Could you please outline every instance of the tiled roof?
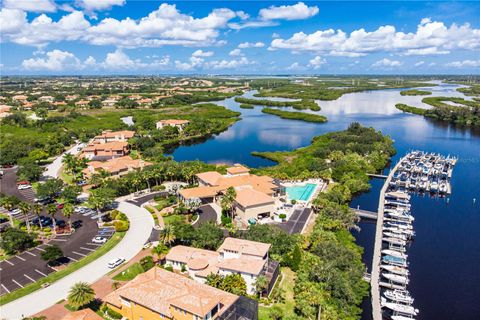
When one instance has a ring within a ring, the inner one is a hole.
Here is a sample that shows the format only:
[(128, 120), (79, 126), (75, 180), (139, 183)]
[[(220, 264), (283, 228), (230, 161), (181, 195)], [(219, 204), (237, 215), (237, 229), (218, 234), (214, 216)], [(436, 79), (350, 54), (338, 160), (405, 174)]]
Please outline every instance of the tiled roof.
[(95, 139), (103, 139), (119, 137), (123, 137), (127, 139), (132, 138), (135, 134), (135, 132), (134, 131), (124, 130), (122, 131), (105, 131), (101, 134), (95, 137)]
[(64, 320), (103, 320), (103, 318), (101, 317), (93, 311), (91, 309), (87, 308), (88, 309), (85, 309), (69, 313), (61, 319)]
[(219, 173), (215, 171), (208, 171), (210, 172), (206, 172), (200, 173), (196, 175), (198, 179), (200, 179), (206, 183), (212, 185), (217, 185), (217, 182), (224, 177)]
[(174, 306), (187, 311), (203, 318), (216, 306), (219, 304), (223, 305), (219, 312), (221, 313), (231, 306), (239, 298), (237, 296), (195, 281), (180, 275), (155, 267), (148, 271), (139, 275), (124, 286), (109, 294), (103, 300), (120, 308), (122, 305), (121, 298), (127, 299), (143, 306), (155, 312), (171, 317), (170, 306)]
[(227, 173), (231, 174), (231, 175), (247, 173), (251, 170), (241, 165), (236, 165), (231, 167), (230, 167), (226, 169)]
[(96, 143), (90, 144), (82, 151), (87, 152), (101, 151), (106, 150), (104, 151), (114, 150), (118, 151), (123, 150), (127, 148), (128, 144), (127, 142), (119, 141), (112, 141), (114, 142), (100, 143)]
[(227, 259), (223, 260), (216, 265), (220, 269), (225, 269), (230, 271), (234, 271), (246, 273), (256, 275), (260, 274), (266, 262), (265, 260), (259, 259), (250, 258), (246, 258), (240, 257), (242, 258), (235, 258)]
[(131, 168), (136, 169), (152, 165), (154, 163), (144, 161), (139, 159), (133, 159), (129, 156), (122, 156), (124, 157), (115, 158), (105, 161), (92, 161), (88, 163), (88, 168), (84, 169), (83, 172), (87, 173), (95, 171), (101, 169), (105, 170), (111, 173), (115, 173)]
[(271, 246), (271, 244), (253, 241), (242, 239), (227, 237), (217, 251), (221, 252), (226, 250), (239, 252), (241, 254), (246, 254), (261, 257), (265, 256), (268, 252)]
[(275, 200), (270, 196), (264, 193), (257, 191), (252, 188), (245, 187), (243, 188), (236, 188), (236, 196), (235, 201), (243, 207), (247, 207), (259, 205), (263, 205), (274, 204)]

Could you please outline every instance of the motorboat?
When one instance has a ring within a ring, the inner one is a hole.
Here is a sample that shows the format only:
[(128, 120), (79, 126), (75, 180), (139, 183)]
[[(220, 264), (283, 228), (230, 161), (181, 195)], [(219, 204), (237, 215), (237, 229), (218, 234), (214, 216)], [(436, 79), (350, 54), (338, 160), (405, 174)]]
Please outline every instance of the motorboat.
[(408, 269), (402, 267), (390, 265), (382, 265), (379, 267), (390, 272), (391, 273), (393, 273), (401, 275), (405, 275), (405, 276), (409, 275), (409, 273)]
[(383, 235), (387, 237), (392, 238), (403, 240), (408, 240), (408, 237), (405, 235), (396, 233), (388, 232), (384, 232)]
[(401, 213), (397, 211), (388, 211), (384, 213), (388, 216), (396, 219), (402, 221), (410, 222), (415, 220), (415, 219), (412, 215)]
[(442, 193), (447, 193), (448, 189), (447, 182), (443, 181), (439, 184), (439, 192)]
[(406, 240), (399, 239), (397, 238), (389, 237), (386, 237), (382, 238), (383, 241), (388, 243), (400, 246), (406, 246)]
[(414, 320), (413, 316), (409, 316), (397, 315), (392, 315), (390, 318), (393, 320)]
[(393, 290), (387, 290), (384, 292), (384, 296), (389, 299), (393, 301), (407, 304), (411, 305), (414, 301), (410, 294), (407, 290), (402, 290), (397, 289)]
[(394, 233), (401, 234), (408, 236), (414, 236), (415, 234), (416, 233), (412, 230), (402, 229), (395, 227), (383, 227), (383, 231), (386, 231)]
[(433, 181), (430, 185), (430, 191), (435, 192), (438, 190), (439, 186), (437, 182), (435, 181)]
[(386, 299), (382, 297), (382, 300), (381, 305), (393, 311), (408, 315), (417, 315), (419, 311), (420, 310), (416, 309), (412, 306), (390, 302), (386, 302), (388, 301)]
[(392, 282), (394, 282), (403, 285), (407, 285), (409, 282), (409, 280), (407, 276), (405, 276), (389, 273), (382, 273), (382, 276), (386, 279)]
[(411, 224), (403, 224), (398, 221), (386, 221), (386, 227), (396, 227), (403, 230), (413, 230), (413, 228)]
[(388, 255), (382, 257), (382, 262), (387, 264), (402, 267), (407, 267), (407, 263), (406, 259), (401, 258)]
[(407, 255), (401, 252), (389, 249), (385, 249), (381, 251), (381, 253), (387, 255), (396, 257), (400, 258), (405, 259), (408, 257)]

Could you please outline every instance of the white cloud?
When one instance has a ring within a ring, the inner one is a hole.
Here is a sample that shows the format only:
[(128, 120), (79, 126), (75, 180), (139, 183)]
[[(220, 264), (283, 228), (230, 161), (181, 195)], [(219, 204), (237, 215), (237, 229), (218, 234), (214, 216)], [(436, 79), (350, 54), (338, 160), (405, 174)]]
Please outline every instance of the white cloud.
[(229, 21), (236, 17), (236, 13), (229, 9), (214, 9), (206, 16), (202, 18), (195, 18), (189, 15), (183, 14), (177, 10), (176, 6), (164, 3), (146, 16), (137, 20), (127, 18), (120, 20), (113, 18), (105, 18), (95, 25), (91, 25), (85, 18), (84, 14), (80, 11), (74, 11), (62, 17), (57, 21), (43, 14), (28, 22), (22, 12), (4, 11), (9, 9), (2, 9), (2, 15), (12, 19), (1, 23), (9, 27), (5, 32), (2, 28), (2, 41), (9, 41), (19, 44), (38, 46), (42, 46), (51, 42), (64, 41), (74, 41), (78, 40), (97, 45), (112, 45), (131, 48), (140, 47), (157, 47), (167, 45), (202, 46), (215, 44), (222, 28), (226, 28)]
[(239, 49), (237, 48), (229, 52), (229, 55), (232, 56), (238, 56), (242, 55), (242, 51)]
[(305, 67), (301, 65), (297, 62), (292, 63), (289, 67), (288, 67), (285, 69), (292, 71), (301, 71), (306, 69)]
[(262, 42), (251, 42), (253, 43), (247, 42), (243, 42), (245, 43), (240, 43), (238, 46), (238, 48), (244, 49), (245, 48), (260, 48), (265, 46), (266, 45)]
[(387, 58), (385, 58), (377, 61), (373, 64), (372, 65), (373, 68), (392, 68), (401, 66), (403, 64), (399, 61), (395, 60), (391, 60)]
[(314, 69), (318, 69), (323, 65), (327, 63), (327, 61), (323, 58), (319, 56), (316, 56), (316, 57), (310, 60), (309, 62), (309, 66), (313, 67)]
[(236, 15), (242, 20), (246, 20), (246, 19), (250, 18), (250, 15), (246, 13), (243, 11), (236, 11)]
[(109, 10), (111, 7), (116, 6), (122, 6), (127, 2), (124, 0), (81, 0), (77, 1), (78, 5), (83, 8), (89, 12), (98, 11)]
[(249, 65), (254, 63), (249, 61), (246, 57), (241, 57), (240, 59), (228, 60), (217, 60), (208, 62), (206, 65), (208, 67), (216, 70), (221, 69), (236, 69), (240, 67)]
[[(0, 35), (12, 33), (14, 34), (20, 32), (24, 26), (27, 22), (26, 17), (27, 16), (25, 12), (17, 9), (12, 9), (2, 8), (0, 11), (0, 28), (1, 30)], [(3, 40), (3, 35), (2, 38)]]
[(310, 34), (298, 32), (288, 39), (277, 38), (271, 41), (270, 49), (286, 49), (298, 52), (305, 51), (320, 53), (326, 55), (338, 56), (357, 57), (376, 52), (384, 52), (408, 55), (422, 55), (445, 54), (455, 49), (468, 50), (477, 50), (480, 46), (480, 29), (474, 29), (468, 24), (460, 25), (452, 24), (449, 28), (442, 22), (434, 22), (429, 19), (422, 19), (415, 33), (406, 33), (396, 30), (394, 26), (388, 25), (380, 27), (376, 30), (369, 32), (362, 28), (348, 34), (341, 30), (319, 30)]
[(272, 38), (276, 39), (274, 38), (278, 38), (281, 36), (279, 34), (274, 32), (272, 35)]
[(416, 63), (413, 65), (416, 67), (426, 64), (425, 63), (424, 61), (420, 61)]
[(462, 68), (467, 67), (480, 67), (480, 60), (464, 60), (462, 61), (456, 61), (448, 63), (445, 65), (448, 67)]
[(194, 57), (209, 57), (213, 55), (214, 54), (213, 51), (206, 51), (206, 52), (202, 50), (197, 50), (191, 55)]
[(97, 63), (95, 58), (91, 56), (89, 56), (84, 62), (85, 65), (88, 66), (95, 66), (96, 64)]
[(271, 6), (266, 9), (261, 9), (259, 12), (259, 16), (261, 20), (275, 20), (279, 19), (292, 20), (297, 20), (306, 19), (316, 15), (319, 11), (318, 7), (316, 6), (309, 7), (302, 2), (300, 2), (294, 5), (284, 5), (276, 7), (277, 6)]
[(79, 59), (75, 57), (75, 55), (67, 51), (63, 51), (55, 49), (55, 50), (46, 53), (44, 57), (38, 58), (33, 58), (22, 61), (22, 66), (25, 70), (32, 71), (44, 70), (49, 71), (62, 71), (68, 68), (70, 70), (78, 70), (82, 68), (82, 65)]
[(34, 12), (56, 12), (56, 6), (54, 2), (50, 0), (3, 0), (3, 7), (10, 9), (17, 9), (25, 11)]

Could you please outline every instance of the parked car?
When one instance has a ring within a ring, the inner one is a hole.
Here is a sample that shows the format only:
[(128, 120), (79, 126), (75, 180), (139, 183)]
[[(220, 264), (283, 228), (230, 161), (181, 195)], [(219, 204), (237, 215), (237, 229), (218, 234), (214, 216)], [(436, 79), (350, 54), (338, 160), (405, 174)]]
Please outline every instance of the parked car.
[(94, 237), (92, 240), (92, 243), (98, 244), (102, 244), (106, 242), (107, 240), (107, 239), (103, 237), (97, 236), (98, 237)]
[(0, 224), (3, 223), (7, 222), (8, 220), (9, 222), (9, 219), (2, 217), (0, 219)]
[(21, 184), (17, 186), (17, 189), (20, 190), (24, 190), (32, 188), (33, 187), (29, 184)]
[(48, 197), (44, 198), (34, 198), (34, 202), (44, 205), (46, 205), (54, 202), (54, 200), (52, 198)]
[(111, 261), (107, 264), (108, 268), (113, 269), (122, 264), (126, 261), (124, 258), (120, 257), (118, 258), (117, 258)]
[(62, 228), (66, 226), (66, 222), (63, 220), (56, 220), (56, 227)]
[(17, 215), (21, 213), (21, 210), (19, 209), (15, 209), (11, 211), (10, 210), (10, 215)]

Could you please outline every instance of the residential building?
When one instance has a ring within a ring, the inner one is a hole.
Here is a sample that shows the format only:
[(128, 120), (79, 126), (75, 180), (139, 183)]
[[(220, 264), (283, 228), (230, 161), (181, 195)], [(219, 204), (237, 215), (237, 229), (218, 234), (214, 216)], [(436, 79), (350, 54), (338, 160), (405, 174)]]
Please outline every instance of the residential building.
[(156, 123), (156, 127), (157, 129), (161, 129), (165, 127), (166, 126), (175, 127), (180, 131), (182, 131), (185, 127), (185, 126), (189, 124), (189, 121), (187, 120), (169, 119), (167, 120), (163, 120), (159, 121)]
[(26, 101), (28, 97), (25, 95), (14, 95), (16, 96), (12, 96), (12, 100), (14, 101), (18, 101), (23, 102), (21, 101)]
[(113, 99), (107, 99), (102, 101), (102, 105), (106, 107), (114, 107), (115, 105), (118, 101), (119, 100)]
[(67, 315), (62, 318), (62, 320), (103, 320), (103, 318), (101, 317), (92, 310), (88, 308), (68, 313)]
[(93, 138), (93, 142), (103, 143), (119, 141), (122, 142), (126, 142), (135, 135), (134, 131), (125, 130), (121, 131), (115, 131), (107, 130), (102, 132), (102, 134), (98, 135)]
[(52, 96), (42, 96), (37, 99), (40, 101), (45, 102), (49, 102), (51, 103), (55, 101), (55, 98)]
[(106, 161), (91, 161), (87, 163), (88, 167), (82, 171), (84, 175), (88, 180), (91, 176), (101, 170), (104, 170), (109, 173), (113, 177), (118, 177), (128, 173), (135, 170), (140, 170), (144, 168), (153, 164), (140, 159), (133, 159), (129, 156), (124, 156), (122, 157), (110, 159)]
[(258, 304), (252, 303), (248, 309), (244, 309), (244, 299), (237, 296), (195, 281), (184, 276), (155, 267), (140, 275), (122, 287), (109, 294), (103, 299), (109, 308), (121, 314), (125, 318), (132, 320), (146, 320), (169, 319), (190, 320), (211, 319), (241, 319), (239, 318), (257, 320)]
[(123, 157), (129, 153), (128, 143), (121, 141), (115, 141), (109, 142), (104, 143), (96, 142), (91, 143), (83, 149), (82, 156), (90, 160), (106, 160), (114, 158)]
[(0, 105), (0, 118), (3, 118), (8, 116), (11, 115), (11, 111), (10, 113), (12, 107), (7, 105)]
[(183, 246), (176, 246), (171, 249), (166, 257), (166, 264), (171, 265), (174, 270), (187, 272), (189, 277), (201, 283), (205, 283), (207, 277), (211, 274), (218, 274), (224, 276), (235, 274), (241, 275), (247, 286), (247, 294), (256, 294), (256, 281), (261, 276), (266, 276), (271, 289), (278, 276), (278, 263), (269, 259), (269, 254), (270, 244), (228, 237), (224, 241), (217, 251), (213, 251)]
[(192, 188), (179, 190), (179, 197), (186, 202), (199, 200), (203, 203), (215, 203), (220, 204), (222, 196), (228, 188), (233, 187), (236, 192), (236, 196), (234, 204), (234, 211), (239, 219), (245, 224), (254, 219), (271, 216), (275, 208), (275, 198), (285, 194), (285, 188), (279, 183), (272, 178), (265, 176), (258, 176), (250, 173), (248, 168), (237, 164), (232, 167), (227, 168), (227, 174), (223, 175), (215, 171), (200, 173), (196, 175), (199, 186)]

